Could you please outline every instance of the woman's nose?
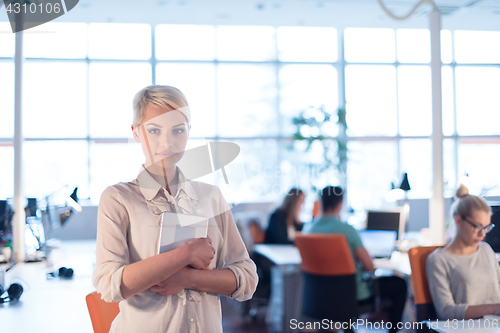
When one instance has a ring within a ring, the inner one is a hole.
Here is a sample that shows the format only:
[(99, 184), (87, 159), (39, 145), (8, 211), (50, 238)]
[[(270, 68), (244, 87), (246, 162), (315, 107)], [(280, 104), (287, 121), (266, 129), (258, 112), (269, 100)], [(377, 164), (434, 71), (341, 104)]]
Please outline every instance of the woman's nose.
[(172, 136), (168, 134), (165, 134), (161, 136), (160, 141), (160, 145), (163, 147), (169, 147), (173, 145), (173, 140)]

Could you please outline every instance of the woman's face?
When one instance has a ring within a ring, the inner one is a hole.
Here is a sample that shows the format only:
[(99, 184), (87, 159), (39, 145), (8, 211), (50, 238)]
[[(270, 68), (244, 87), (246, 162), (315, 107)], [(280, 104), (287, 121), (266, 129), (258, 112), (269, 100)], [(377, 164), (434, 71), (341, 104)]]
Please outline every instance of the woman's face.
[(455, 221), (457, 225), (457, 236), (460, 237), (465, 244), (471, 246), (477, 246), (484, 238), (486, 234), (485, 230), (478, 231), (475, 226), (486, 227), (491, 223), (491, 217), (489, 213), (484, 211), (478, 210), (473, 210), (470, 216), (463, 217), (459, 216), (455, 216)]
[(174, 166), (183, 156), (189, 134), (189, 127), (186, 119), (182, 113), (169, 107), (159, 107), (148, 105), (144, 114), (144, 118), (139, 127), (133, 128), (134, 140), (141, 143), (142, 149), (146, 159), (146, 165), (149, 166), (155, 164), (161, 166), (162, 160), (166, 168)]

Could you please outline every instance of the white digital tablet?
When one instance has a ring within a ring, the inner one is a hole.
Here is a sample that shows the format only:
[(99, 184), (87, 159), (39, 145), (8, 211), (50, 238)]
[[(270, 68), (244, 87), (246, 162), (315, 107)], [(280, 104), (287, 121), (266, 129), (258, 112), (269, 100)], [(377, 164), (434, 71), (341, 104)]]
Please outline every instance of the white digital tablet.
[(190, 215), (184, 214), (179, 214), (171, 212), (164, 212), (162, 215), (162, 219), (158, 253), (167, 252), (183, 245), (196, 238), (207, 237), (208, 227), (208, 218), (203, 216)]

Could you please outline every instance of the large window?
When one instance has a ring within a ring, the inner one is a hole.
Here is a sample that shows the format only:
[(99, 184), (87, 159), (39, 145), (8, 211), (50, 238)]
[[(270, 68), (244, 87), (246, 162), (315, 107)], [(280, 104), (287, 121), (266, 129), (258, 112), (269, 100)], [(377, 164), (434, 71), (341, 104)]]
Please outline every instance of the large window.
[[(222, 170), (206, 176), (226, 190), (229, 201), (276, 201), (293, 185), (309, 190), (309, 184), (320, 185), (347, 181), (349, 203), (354, 209), (378, 208), (384, 204), (384, 195), (390, 188), (391, 182), (398, 184), (403, 172), (408, 172), (412, 188), (410, 198), (429, 198), (432, 190), (431, 143), (432, 119), (429, 31), (424, 29), (385, 29), (313, 27), (228, 26), (71, 23), (48, 23), (31, 30), (37, 33), (26, 34), (23, 107), (23, 127), (26, 143), (23, 154), (26, 196), (43, 197), (65, 185), (79, 186), (79, 195), (97, 202), (106, 185), (135, 178), (143, 158), (139, 146), (131, 139), (132, 97), (141, 88), (152, 83), (178, 86), (185, 94), (191, 105), (192, 118), (191, 145), (201, 145), (214, 140), (235, 142), (241, 147), (241, 160), (226, 171), (232, 186), (225, 186)], [(442, 31), (444, 167), (446, 195), (452, 195), (459, 178), (468, 173), (475, 193), (500, 194), (499, 179), (495, 169), (500, 163), (500, 99), (497, 93), (500, 89), (500, 32), (462, 31)], [(322, 163), (322, 146), (315, 143), (307, 153), (302, 143), (289, 141), (295, 130), (291, 120), (306, 109), (322, 107), (333, 115), (328, 134), (336, 136), (336, 110), (344, 101), (347, 112), (348, 160), (345, 179), (329, 178), (310, 168), (310, 163)], [(0, 114), (3, 126), (0, 132), (0, 198), (12, 197), (13, 153), (14, 40), (11, 34), (0, 34)]]

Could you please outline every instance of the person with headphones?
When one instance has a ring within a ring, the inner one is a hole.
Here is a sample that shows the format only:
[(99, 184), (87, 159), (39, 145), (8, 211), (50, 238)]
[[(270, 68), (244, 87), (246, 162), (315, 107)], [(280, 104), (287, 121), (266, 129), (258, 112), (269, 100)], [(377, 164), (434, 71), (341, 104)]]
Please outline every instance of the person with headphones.
[[(258, 279), (255, 265), (251, 259), (238, 232), (230, 209), (218, 187), (200, 182), (188, 180), (176, 164), (184, 154), (191, 126), (191, 114), (186, 98), (179, 89), (169, 86), (153, 85), (142, 89), (133, 97), (134, 119), (132, 130), (135, 141), (141, 144), (145, 160), (136, 179), (107, 187), (101, 197), (98, 210), (97, 256), (93, 279), (97, 291), (107, 303), (120, 301), (120, 312), (113, 322), (110, 332), (165, 332), (170, 333), (185, 332), (222, 333), (220, 294), (243, 302), (250, 299), (255, 291)], [(158, 254), (161, 225), (164, 212), (206, 216), (208, 220), (208, 237), (195, 239), (170, 251)]]

